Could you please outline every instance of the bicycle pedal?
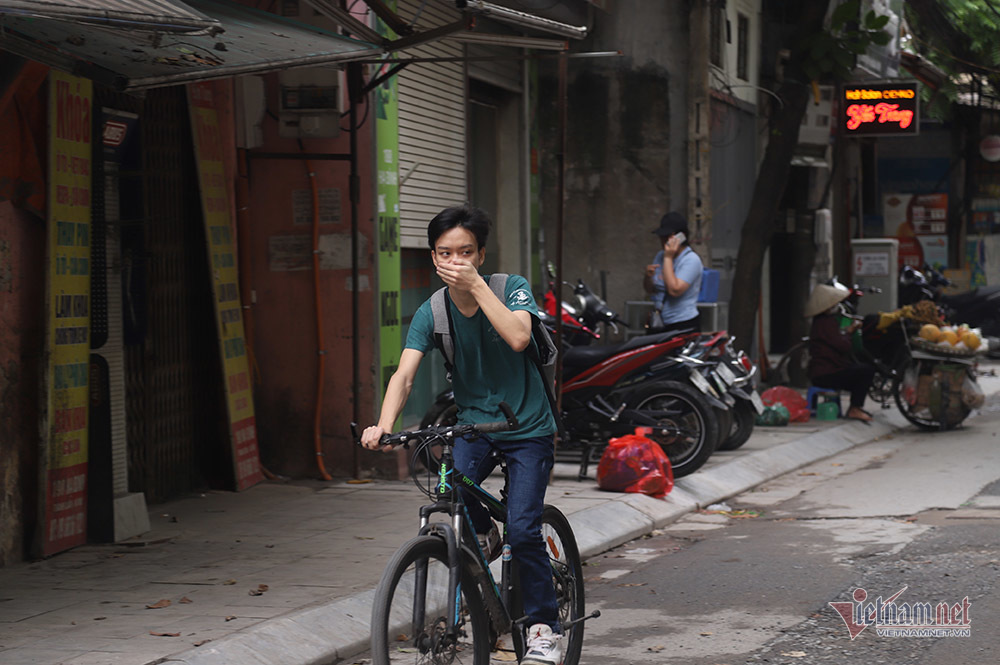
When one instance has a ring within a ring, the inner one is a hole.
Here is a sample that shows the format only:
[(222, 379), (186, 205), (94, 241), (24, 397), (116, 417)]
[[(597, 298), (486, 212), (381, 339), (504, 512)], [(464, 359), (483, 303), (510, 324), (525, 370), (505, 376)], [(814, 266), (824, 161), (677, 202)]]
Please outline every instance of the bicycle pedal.
[(595, 610), (590, 614), (586, 616), (567, 622), (561, 624), (561, 626), (564, 631), (571, 628), (576, 625), (582, 623), (591, 619), (599, 618), (601, 614), (600, 610)]

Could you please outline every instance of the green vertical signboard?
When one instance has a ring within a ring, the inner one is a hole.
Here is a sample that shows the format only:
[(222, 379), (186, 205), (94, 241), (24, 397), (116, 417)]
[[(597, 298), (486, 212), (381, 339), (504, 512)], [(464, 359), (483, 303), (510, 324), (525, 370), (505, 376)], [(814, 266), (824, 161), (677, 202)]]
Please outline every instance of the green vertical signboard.
[[(378, 328), (379, 338), (378, 355), (380, 395), (384, 394), (387, 383), (397, 367), (402, 346), (400, 316), (401, 266), (399, 228), (399, 195), (398, 86), (396, 76), (391, 76), (374, 90), (376, 146), (376, 211), (378, 250), (377, 261), (378, 283)], [(379, 33), (390, 38), (396, 37), (381, 20), (376, 20), (376, 28)], [(386, 61), (376, 76), (387, 71), (391, 63)], [(386, 2), (395, 11), (396, 1)]]

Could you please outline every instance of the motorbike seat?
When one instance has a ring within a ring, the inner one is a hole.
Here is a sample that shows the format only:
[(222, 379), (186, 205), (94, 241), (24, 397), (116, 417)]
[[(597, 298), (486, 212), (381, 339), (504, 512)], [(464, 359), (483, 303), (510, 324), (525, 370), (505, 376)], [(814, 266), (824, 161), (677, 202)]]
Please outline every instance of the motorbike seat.
[(979, 298), (978, 289), (951, 295), (945, 295), (941, 297), (941, 302), (950, 307), (957, 309), (961, 309), (977, 300)]
[(574, 376), (620, 353), (639, 348), (668, 341), (686, 333), (669, 332), (638, 336), (620, 344), (570, 347), (563, 352), (563, 371), (565, 378)]

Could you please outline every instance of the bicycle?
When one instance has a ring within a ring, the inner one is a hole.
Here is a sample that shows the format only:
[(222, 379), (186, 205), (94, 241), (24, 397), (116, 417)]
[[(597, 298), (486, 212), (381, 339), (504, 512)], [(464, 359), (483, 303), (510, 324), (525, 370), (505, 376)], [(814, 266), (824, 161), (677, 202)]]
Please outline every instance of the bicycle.
[[(419, 535), (401, 546), (390, 560), (376, 589), (371, 622), (371, 653), (373, 665), (470, 662), (474, 665), (488, 665), (492, 649), (502, 635), (511, 632), (518, 661), (525, 653), (525, 621), (517, 581), (517, 563), (512, 556), (505, 527), (503, 531), (499, 584), (495, 578), (486, 552), (481, 550), (460, 491), (460, 486), (481, 501), (495, 521), (505, 525), (508, 472), (501, 452), (494, 451), (505, 479), (499, 499), (455, 469), (452, 448), (460, 437), (517, 429), (517, 420), (506, 404), (501, 405), (507, 421), (475, 425), (461, 424), (439, 425), (382, 436), (381, 445), (415, 446), (408, 469), (417, 487), (435, 502), (421, 507)], [(598, 610), (586, 616), (582, 564), (573, 532), (566, 516), (554, 506), (545, 505), (542, 516), (542, 535), (551, 564), (564, 640), (564, 665), (577, 665), (582, 649), (584, 621), (601, 616)], [(446, 514), (449, 521), (430, 521), (433, 514)], [(356, 443), (360, 441), (355, 424), (351, 424)]]

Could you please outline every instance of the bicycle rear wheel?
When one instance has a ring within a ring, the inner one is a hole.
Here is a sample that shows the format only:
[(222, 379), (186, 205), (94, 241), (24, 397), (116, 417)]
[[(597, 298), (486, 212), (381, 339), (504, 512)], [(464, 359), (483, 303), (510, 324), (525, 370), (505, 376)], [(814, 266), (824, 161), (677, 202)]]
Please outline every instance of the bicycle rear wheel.
[[(473, 575), (463, 566), (461, 572), (458, 602), (449, 597), (448, 586), (449, 572), (446, 542), (435, 536), (421, 536), (403, 544), (390, 561), (376, 590), (372, 613), (371, 652), (373, 665), (401, 665), (407, 663), (435, 665), (455, 664), (488, 665), (491, 648), (487, 613)], [(447, 630), (448, 612), (457, 612), (455, 635), (449, 635)]]
[[(559, 610), (560, 623), (564, 625), (583, 616), (585, 612), (585, 595), (582, 564), (574, 534), (566, 517), (555, 506), (545, 505), (542, 517), (542, 536), (552, 569)], [(581, 654), (584, 632), (584, 623), (582, 622), (568, 629), (564, 628), (563, 665), (577, 665)]]

